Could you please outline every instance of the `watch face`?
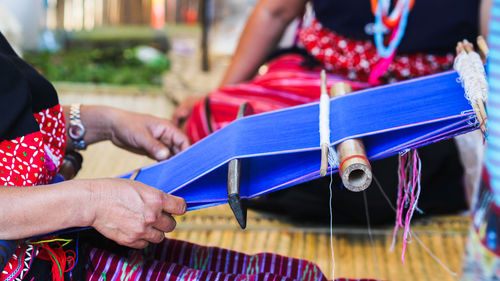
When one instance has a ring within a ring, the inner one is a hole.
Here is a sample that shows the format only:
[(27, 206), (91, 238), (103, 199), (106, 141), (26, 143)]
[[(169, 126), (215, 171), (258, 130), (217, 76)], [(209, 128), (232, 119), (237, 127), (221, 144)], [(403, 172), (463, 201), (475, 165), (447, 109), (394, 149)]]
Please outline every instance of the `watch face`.
[(69, 127), (69, 131), (68, 132), (70, 137), (74, 140), (79, 140), (83, 138), (85, 131), (85, 130), (82, 124), (73, 124)]

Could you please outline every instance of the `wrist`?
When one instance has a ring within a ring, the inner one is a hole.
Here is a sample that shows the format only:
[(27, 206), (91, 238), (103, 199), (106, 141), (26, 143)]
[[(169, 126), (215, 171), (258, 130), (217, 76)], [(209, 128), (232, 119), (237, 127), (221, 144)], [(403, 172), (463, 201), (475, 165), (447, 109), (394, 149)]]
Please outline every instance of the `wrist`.
[(99, 197), (97, 191), (96, 193), (97, 188), (95, 187), (96, 181), (94, 180), (72, 180), (72, 185), (74, 189), (75, 198), (77, 203), (76, 206), (77, 213), (75, 214), (75, 218), (77, 218), (75, 222), (77, 225), (75, 226), (91, 226), (95, 220), (96, 216), (97, 202)]
[[(94, 208), (91, 196), (91, 180), (72, 180), (46, 186), (52, 201), (51, 205), (57, 206), (56, 208), (65, 210), (63, 216), (60, 214), (56, 216), (60, 220), (54, 219), (52, 221), (57, 221), (57, 225), (56, 229), (59, 229), (71, 227), (81, 227), (90, 226), (95, 216)], [(56, 215), (54, 214), (50, 214), (49, 216)]]
[(101, 106), (85, 106), (87, 105), (81, 107), (81, 120), (87, 131), (84, 140), (88, 145), (94, 143), (110, 139), (112, 134), (112, 129), (113, 117), (115, 109), (111, 107)]

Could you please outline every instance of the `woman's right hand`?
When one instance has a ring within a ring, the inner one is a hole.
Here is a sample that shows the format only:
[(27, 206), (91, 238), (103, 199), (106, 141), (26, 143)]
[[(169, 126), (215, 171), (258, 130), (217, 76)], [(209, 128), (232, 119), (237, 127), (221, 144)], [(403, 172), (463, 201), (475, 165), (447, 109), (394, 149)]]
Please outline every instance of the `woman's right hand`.
[(186, 209), (186, 204), (184, 199), (168, 194), (139, 182), (125, 179), (100, 179), (91, 181), (91, 188), (90, 203), (92, 207), (92, 211), (89, 225), (93, 227), (106, 237), (113, 240), (122, 245), (135, 248), (145, 248), (150, 242), (155, 243), (161, 242), (165, 238), (164, 233), (172, 231), (175, 227), (176, 223), (172, 215), (181, 215), (185, 213)]
[(204, 98), (197, 96), (192, 96), (184, 99), (176, 108), (173, 115), (172, 120), (172, 121), (176, 127), (183, 129), (183, 126), (187, 120), (189, 118), (196, 103), (197, 103)]

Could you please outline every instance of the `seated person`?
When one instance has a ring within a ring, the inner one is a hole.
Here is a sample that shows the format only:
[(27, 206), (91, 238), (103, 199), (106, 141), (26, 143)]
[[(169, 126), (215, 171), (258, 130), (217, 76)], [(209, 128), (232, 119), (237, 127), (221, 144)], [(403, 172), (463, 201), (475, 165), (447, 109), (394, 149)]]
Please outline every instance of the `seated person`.
[[(402, 9), (396, 21), (382, 15), (385, 27), (392, 32), (393, 37), (385, 36), (386, 42), (397, 38), (396, 30), (400, 28), (405, 31), (399, 46), (388, 58), (382, 56), (372, 38), (377, 29), (374, 16), (381, 11), (377, 9), (378, 1), (355, 0), (348, 1), (312, 0), (315, 19), (303, 20), (297, 33), (298, 48), (272, 54), (282, 34), (291, 21), (303, 14), (307, 0), (259, 0), (242, 34), (236, 51), (219, 89), (212, 92), (205, 98), (198, 101), (188, 100), (177, 109), (174, 119), (178, 125), (186, 120), (182, 126), (192, 142), (196, 142), (235, 119), (239, 105), (247, 101), (257, 113), (319, 100), (320, 89), (319, 72), (324, 67), (328, 72), (328, 86), (338, 81), (344, 81), (350, 84), (354, 90), (440, 72), (452, 68), (456, 43), (464, 39), (474, 42), (479, 30), (479, 0), (445, 0), (436, 2), (431, 0), (397, 1), (394, 10)], [(422, 192), (418, 206), (425, 214), (442, 213), (467, 209), (462, 181), (463, 169), (460, 163), (456, 146), (453, 140), (448, 140), (419, 149), (422, 162)], [(284, 214), (293, 219), (309, 221), (313, 219), (325, 222), (329, 220), (328, 187), (329, 181), (329, 177), (273, 193), (250, 202), (250, 207)], [(364, 223), (366, 219), (362, 194), (344, 190), (335, 190), (333, 198), (334, 218), (335, 223)], [(371, 163), (374, 173), (388, 197), (395, 203), (397, 194), (397, 156)], [(378, 215), (371, 218), (373, 223), (385, 223), (394, 221), (394, 213), (385, 201), (383, 196), (374, 183), (366, 190), (370, 212)], [(254, 76), (261, 65), (270, 55), (271, 60)], [(335, 176), (334, 186), (340, 186), (339, 178)], [(452, 16), (442, 17), (443, 11)], [(406, 28), (400, 25), (407, 22)]]

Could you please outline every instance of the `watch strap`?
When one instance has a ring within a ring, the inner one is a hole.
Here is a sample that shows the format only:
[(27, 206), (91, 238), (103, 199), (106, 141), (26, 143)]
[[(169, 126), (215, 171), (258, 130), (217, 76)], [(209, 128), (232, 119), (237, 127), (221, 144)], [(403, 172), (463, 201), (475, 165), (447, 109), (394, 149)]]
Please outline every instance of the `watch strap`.
[[(69, 130), (71, 130), (69, 134), (70, 139), (72, 140), (74, 149), (79, 150), (84, 150), (86, 147), (86, 145), (83, 138), (85, 133), (85, 129), (82, 122), (81, 121), (81, 104), (72, 104), (70, 107), (70, 126)], [(78, 127), (78, 130), (80, 130), (81, 134), (77, 136), (75, 136), (72, 132), (74, 129), (74, 127)]]

